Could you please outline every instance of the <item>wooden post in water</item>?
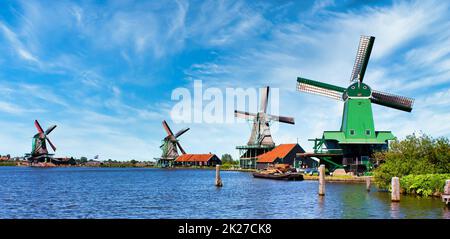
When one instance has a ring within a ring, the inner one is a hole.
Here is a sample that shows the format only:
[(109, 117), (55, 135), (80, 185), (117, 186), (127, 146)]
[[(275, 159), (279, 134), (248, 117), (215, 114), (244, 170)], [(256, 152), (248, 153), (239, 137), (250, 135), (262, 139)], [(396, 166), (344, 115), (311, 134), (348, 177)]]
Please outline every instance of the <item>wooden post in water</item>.
[(444, 189), (444, 194), (446, 195), (450, 195), (450, 180), (446, 180), (445, 186)]
[(442, 200), (445, 204), (446, 202), (446, 205), (450, 207), (450, 203), (449, 205), (450, 199), (450, 180), (446, 180), (445, 186), (444, 187), (444, 191), (441, 197), (442, 197)]
[(224, 186), (223, 185), (220, 175), (220, 165), (218, 164), (217, 163), (216, 168), (215, 184), (215, 186), (220, 187)]
[(325, 194), (325, 165), (321, 164), (319, 168), (319, 196), (324, 196)]
[(366, 177), (366, 189), (369, 193), (370, 192), (371, 182), (371, 178), (370, 177)]
[(391, 201), (394, 202), (399, 202), (400, 200), (400, 187), (399, 178), (397, 177), (393, 177), (391, 180), (391, 185), (392, 189), (391, 196)]

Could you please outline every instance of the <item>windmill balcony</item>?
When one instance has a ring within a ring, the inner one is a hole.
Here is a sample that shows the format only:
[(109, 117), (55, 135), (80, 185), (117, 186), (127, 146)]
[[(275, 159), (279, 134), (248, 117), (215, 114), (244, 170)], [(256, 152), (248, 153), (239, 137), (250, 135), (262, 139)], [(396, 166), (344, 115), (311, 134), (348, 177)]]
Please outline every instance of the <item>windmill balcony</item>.
[(343, 154), (343, 150), (341, 149), (320, 149), (318, 150), (314, 150), (314, 153), (321, 154)]

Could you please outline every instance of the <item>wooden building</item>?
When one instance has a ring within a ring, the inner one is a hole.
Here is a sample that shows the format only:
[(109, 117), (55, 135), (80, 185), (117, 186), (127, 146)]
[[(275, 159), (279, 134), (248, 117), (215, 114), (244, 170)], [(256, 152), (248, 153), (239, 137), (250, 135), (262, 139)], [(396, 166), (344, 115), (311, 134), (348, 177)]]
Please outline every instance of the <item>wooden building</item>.
[(280, 144), (272, 150), (266, 153), (259, 155), (256, 164), (257, 169), (264, 169), (271, 165), (280, 164), (288, 164), (294, 167), (297, 167), (302, 158), (296, 156), (297, 153), (305, 153), (304, 149), (298, 144)]
[(179, 156), (178, 156), (175, 161), (175, 165), (182, 166), (214, 166), (218, 164), (221, 164), (221, 160), (214, 154), (183, 154)]
[(0, 161), (9, 161), (10, 159), (10, 155), (8, 154), (9, 155), (1, 156), (0, 154)]

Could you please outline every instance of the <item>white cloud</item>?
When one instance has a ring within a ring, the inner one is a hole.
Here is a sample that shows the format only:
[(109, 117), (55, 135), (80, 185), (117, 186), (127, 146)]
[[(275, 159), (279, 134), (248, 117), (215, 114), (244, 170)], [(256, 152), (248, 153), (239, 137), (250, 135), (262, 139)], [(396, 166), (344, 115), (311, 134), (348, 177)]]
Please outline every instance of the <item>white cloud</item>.
[(4, 102), (0, 101), (0, 111), (7, 113), (14, 114), (19, 114), (24, 112), (26, 110), (22, 108), (7, 102)]
[(14, 32), (2, 22), (0, 20), (0, 28), (2, 31), (4, 35), (18, 55), (18, 56), (24, 60), (34, 63), (40, 64), (39, 60), (28, 50), (24, 47), (23, 43), (19, 40), (16, 33)]
[(241, 44), (243, 40), (255, 35), (265, 29), (269, 23), (264, 18), (258, 11), (250, 8), (240, 1), (205, 1), (197, 10), (196, 17), (192, 20), (187, 22), (187, 34), (189, 38), (199, 42), (203, 45), (220, 46), (229, 45), (233, 43)]
[(322, 10), (327, 8), (328, 7), (336, 5), (334, 0), (316, 0), (313, 5), (312, 9), (311, 10), (312, 13), (315, 13)]
[[(65, 106), (69, 106), (65, 99), (64, 99), (60, 96), (54, 93), (52, 89), (50, 87), (40, 86), (42, 85), (24, 84), (18, 84), (17, 87), (19, 87), (21, 91), (22, 90), (23, 94), (29, 97), (34, 97), (40, 100), (48, 102), (54, 104)], [(38, 106), (38, 104), (35, 105)]]

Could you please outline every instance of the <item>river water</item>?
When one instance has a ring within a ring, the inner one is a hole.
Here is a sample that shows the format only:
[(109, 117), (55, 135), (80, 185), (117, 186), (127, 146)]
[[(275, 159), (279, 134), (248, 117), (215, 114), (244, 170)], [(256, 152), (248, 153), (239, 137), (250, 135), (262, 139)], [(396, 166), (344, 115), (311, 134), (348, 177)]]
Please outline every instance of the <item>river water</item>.
[(364, 184), (326, 183), (326, 197), (321, 198), (317, 195), (318, 181), (302, 181), (288, 182), (253, 178), (251, 173), (227, 171), (222, 171), (221, 174), (224, 185), (221, 189), (214, 186), (214, 170), (174, 169), (112, 168), (40, 168), (18, 167), (0, 167), (0, 218), (252, 218), (397, 218), (450, 218), (450, 212), (438, 198), (420, 198), (402, 195), (401, 203), (390, 203), (390, 193), (378, 192), (374, 189), (366, 193)]

